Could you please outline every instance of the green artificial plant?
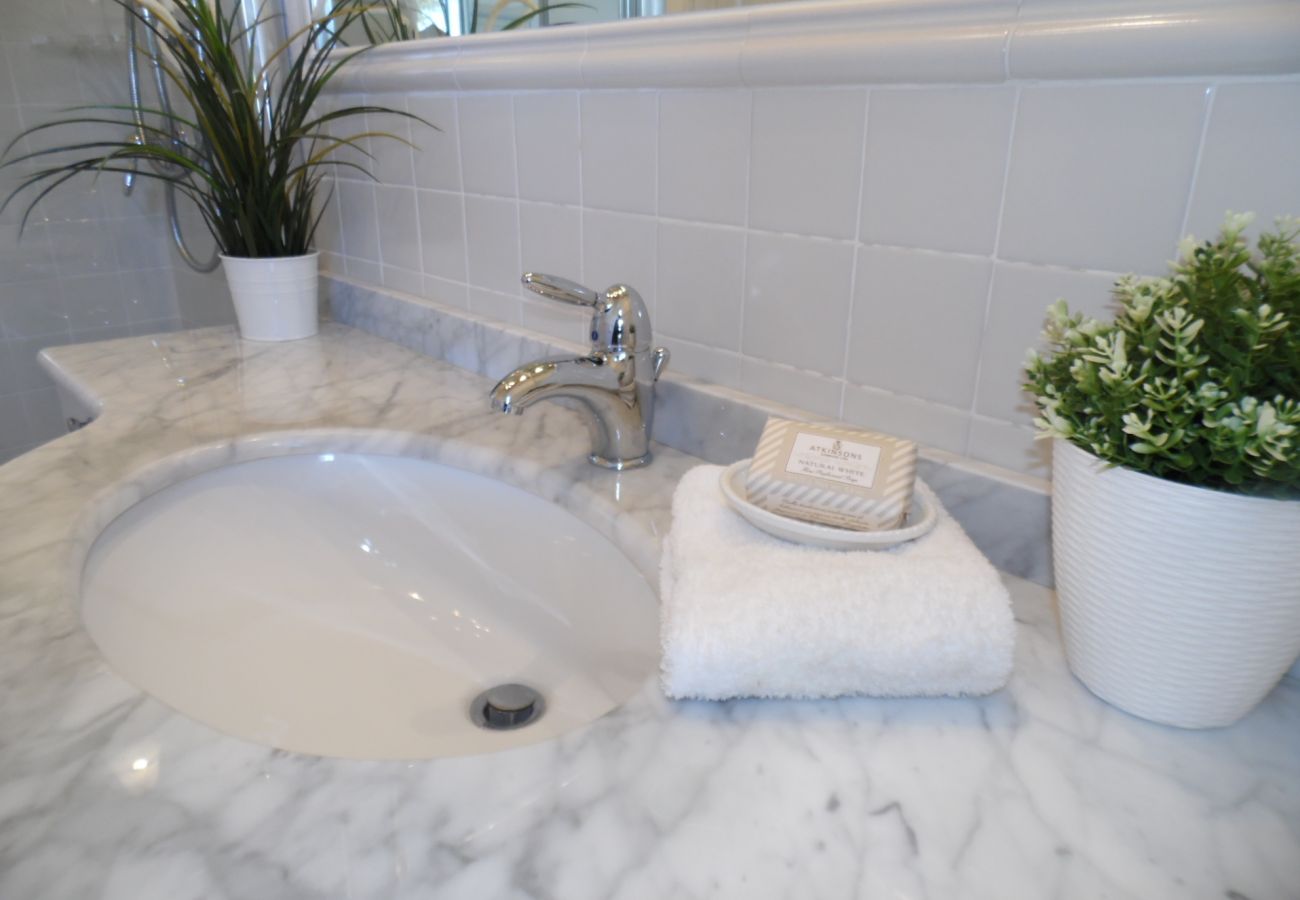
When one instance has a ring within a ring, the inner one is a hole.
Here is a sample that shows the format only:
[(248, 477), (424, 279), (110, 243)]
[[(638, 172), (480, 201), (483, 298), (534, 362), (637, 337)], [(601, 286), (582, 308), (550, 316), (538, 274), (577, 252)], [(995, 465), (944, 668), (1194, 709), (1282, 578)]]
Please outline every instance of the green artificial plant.
[(1109, 463), (1166, 479), (1210, 488), (1293, 497), (1300, 493), (1300, 220), (1280, 219), (1275, 230), (1260, 236), (1254, 253), (1242, 233), (1253, 217), (1230, 214), (1218, 238), (1202, 243), (1186, 238), (1169, 277), (1140, 279), (1130, 275), (1118, 281), (1113, 292), (1121, 308), (1113, 321), (1103, 322), (1070, 312), (1064, 300), (1051, 305), (1045, 337), (1051, 351), (1045, 356), (1031, 350), (1026, 366), (1027, 386), (1038, 402), (1040, 435), (1065, 439)]
[[(339, 158), (344, 148), (369, 156), (365, 142), (371, 138), (402, 139), (383, 132), (333, 133), (344, 121), (373, 113), (419, 118), (381, 106), (325, 107), (321, 92), (341, 68), (356, 58), (360, 51), (335, 52), (341, 33), (365, 11), (351, 0), (342, 0), (275, 48), (265, 63), (258, 63), (250, 36), (265, 21), (244, 25), (238, 0), (175, 0), (165, 5), (153, 0), (119, 0), (163, 49), (156, 55), (169, 84), (182, 95), (185, 104), (174, 111), (128, 105), (97, 105), (72, 108), (74, 115), (30, 128), (9, 142), (2, 165), (22, 167), (20, 183), (6, 199), (0, 211), (26, 189), (32, 189), (22, 225), (43, 197), (81, 174), (136, 172), (139, 176), (169, 183), (194, 202), (223, 254), (239, 257), (282, 257), (309, 254), (327, 198), (320, 195), (330, 173), (342, 166), (370, 174), (353, 158)], [(45, 136), (74, 133), (76, 138), (41, 146)], [(136, 140), (136, 114), (143, 118), (143, 141)], [(91, 126), (99, 137), (85, 138), (84, 126)], [(29, 151), (13, 153), (25, 138)]]

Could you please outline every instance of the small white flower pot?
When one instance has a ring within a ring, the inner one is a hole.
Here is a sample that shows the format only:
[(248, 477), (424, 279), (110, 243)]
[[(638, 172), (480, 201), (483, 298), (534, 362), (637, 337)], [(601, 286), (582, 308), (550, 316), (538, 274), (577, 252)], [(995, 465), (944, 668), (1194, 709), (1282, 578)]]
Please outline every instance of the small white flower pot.
[(254, 258), (222, 256), (222, 263), (234, 305), (240, 333), (244, 339), (256, 341), (288, 341), (312, 336), (318, 332), (318, 251), (303, 256)]
[(1122, 468), (1108, 468), (1094, 456), (1063, 440), (1054, 441), (1052, 522), (1055, 572), (1067, 657), (1071, 670), (1095, 694), (1127, 712), (1161, 723), (1189, 728), (1225, 726), (1241, 718), (1265, 697), (1300, 654), (1300, 501), (1259, 498), (1183, 485)]

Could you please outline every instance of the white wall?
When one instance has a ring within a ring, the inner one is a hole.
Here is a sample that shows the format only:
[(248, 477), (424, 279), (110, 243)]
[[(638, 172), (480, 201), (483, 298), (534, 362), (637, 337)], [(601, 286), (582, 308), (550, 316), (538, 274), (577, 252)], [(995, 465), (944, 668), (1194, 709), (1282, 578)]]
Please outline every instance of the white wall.
[(1211, 234), (1227, 208), (1255, 210), (1265, 222), (1280, 213), (1300, 213), (1300, 78), (1187, 78), (753, 89), (490, 91), (372, 95), (368, 100), (417, 112), (443, 130), (414, 126), (419, 152), (383, 146), (377, 172), (383, 185), (343, 180), (336, 205), (340, 218), (320, 241), (335, 271), (576, 340), (584, 331), (580, 313), (523, 293), (517, 275), (530, 268), (573, 277), (597, 288), (625, 280), (647, 297), (659, 338), (672, 349), (674, 369), (1019, 470), (1045, 474), (1040, 445), (1033, 444), (1028, 401), (1019, 389), (1019, 362), (1038, 335), (1045, 307), (1059, 296), (1093, 313), (1106, 308), (1110, 283), (1122, 272), (1162, 273), (1182, 233)]

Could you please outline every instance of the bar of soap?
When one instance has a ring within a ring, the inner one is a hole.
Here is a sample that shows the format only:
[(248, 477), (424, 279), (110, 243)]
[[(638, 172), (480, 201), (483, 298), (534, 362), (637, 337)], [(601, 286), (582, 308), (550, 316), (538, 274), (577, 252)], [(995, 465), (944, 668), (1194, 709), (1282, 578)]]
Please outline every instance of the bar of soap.
[(745, 478), (749, 502), (773, 513), (795, 519), (859, 531), (892, 529), (901, 526), (910, 505), (916, 473), (916, 443), (882, 434), (830, 425), (803, 423), (771, 417), (766, 424)]

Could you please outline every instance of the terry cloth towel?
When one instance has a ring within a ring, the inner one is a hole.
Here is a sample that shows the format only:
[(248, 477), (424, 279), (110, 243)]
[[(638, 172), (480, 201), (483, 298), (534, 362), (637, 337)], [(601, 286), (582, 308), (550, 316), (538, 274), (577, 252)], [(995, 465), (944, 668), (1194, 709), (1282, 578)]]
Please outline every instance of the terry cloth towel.
[(725, 699), (737, 697), (818, 698), (855, 694), (888, 697), (989, 694), (1005, 685), (1013, 665), (1014, 627), (1009, 595), (998, 574), (949, 514), (940, 508), (938, 523), (928, 535), (894, 549), (879, 551), (838, 551), (795, 544), (761, 533), (728, 507), (719, 486), (721, 466), (698, 466), (681, 479), (672, 502), (673, 521), (661, 561), (662, 685), (669, 698)]

